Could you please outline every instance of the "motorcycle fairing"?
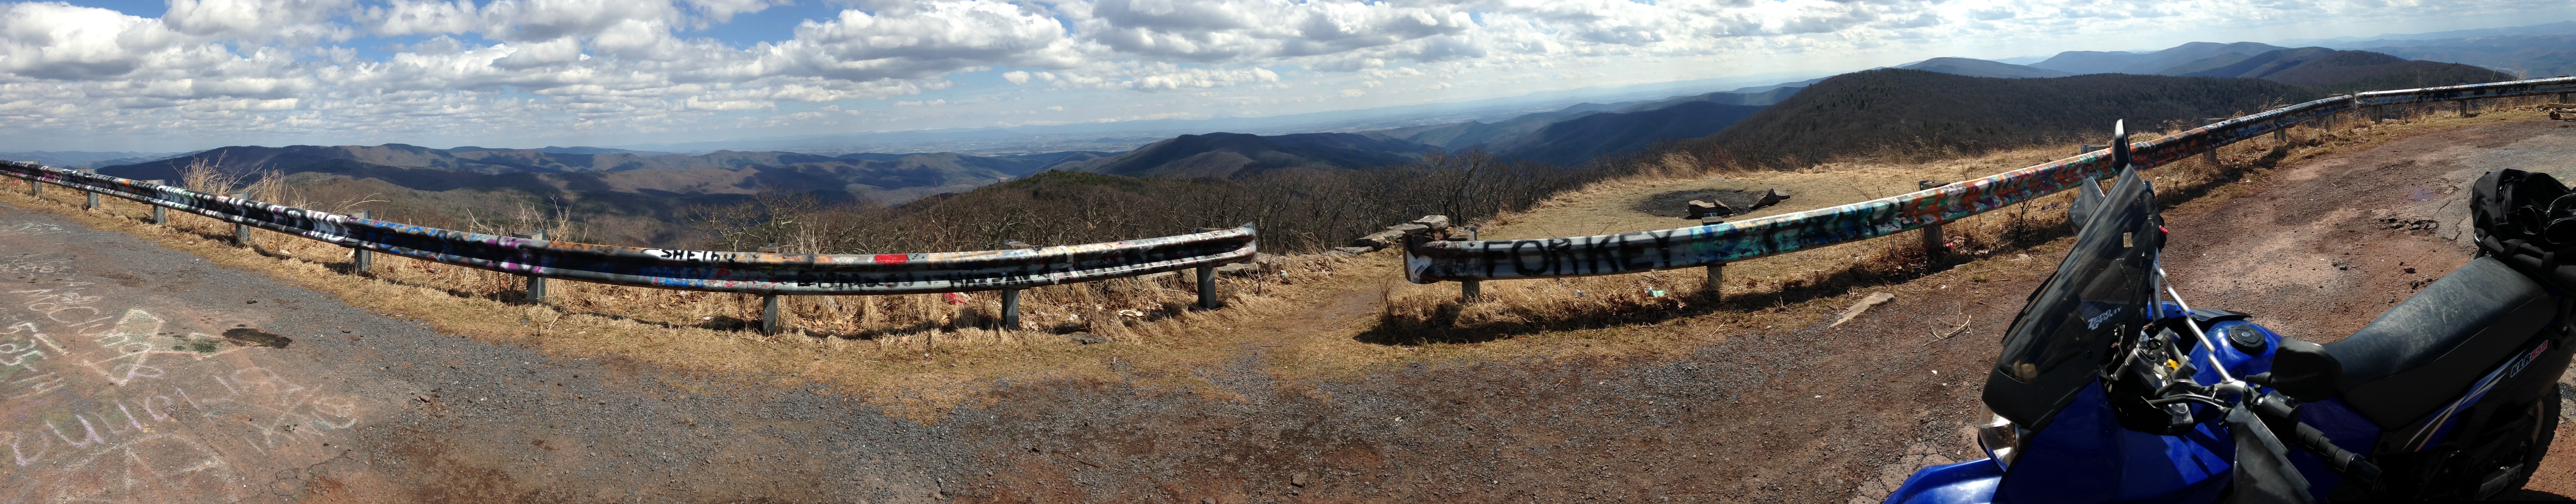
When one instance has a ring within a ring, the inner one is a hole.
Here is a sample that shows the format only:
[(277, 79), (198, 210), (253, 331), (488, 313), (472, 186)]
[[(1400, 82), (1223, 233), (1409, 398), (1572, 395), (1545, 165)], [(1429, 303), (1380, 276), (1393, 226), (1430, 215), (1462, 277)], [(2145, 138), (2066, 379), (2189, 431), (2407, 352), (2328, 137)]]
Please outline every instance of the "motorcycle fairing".
[(2003, 470), (1991, 459), (1982, 458), (1963, 462), (1927, 467), (1910, 476), (1885, 502), (1889, 504), (1990, 504), (1997, 484), (2003, 476)]
[(2225, 488), (2231, 466), (2224, 454), (2233, 452), (2233, 442), (2206, 423), (2181, 436), (2161, 436), (2120, 428), (2098, 380), (2082, 388), (2068, 407), (2055, 415), (2051, 428), (2037, 431), (2022, 455), (1994, 489), (1993, 503), (2030, 503), (2207, 502)]

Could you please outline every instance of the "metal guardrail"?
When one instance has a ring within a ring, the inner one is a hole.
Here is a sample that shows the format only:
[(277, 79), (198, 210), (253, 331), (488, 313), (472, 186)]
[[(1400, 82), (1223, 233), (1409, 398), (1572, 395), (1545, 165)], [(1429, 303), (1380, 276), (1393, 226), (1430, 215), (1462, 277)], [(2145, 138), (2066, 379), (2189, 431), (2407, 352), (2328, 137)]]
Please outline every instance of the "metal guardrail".
[[(776, 295), (876, 295), (1006, 290), (1095, 281), (1198, 268), (1204, 284), (1214, 266), (1251, 260), (1257, 251), (1257, 234), (1252, 224), (1185, 235), (1103, 243), (992, 251), (898, 254), (779, 254), (625, 247), (471, 233), (368, 219), (186, 190), (178, 187), (24, 163), (0, 162), (0, 175), (111, 196), (356, 249), (539, 278), (553, 278), (638, 287)], [(1212, 300), (1202, 299), (1201, 306), (1214, 307)]]
[[(2082, 182), (2114, 176), (2107, 148), (2030, 167), (1885, 198), (1808, 211), (1745, 220), (1672, 229), (1577, 237), (1512, 240), (1434, 241), (1421, 237), (1409, 238), (1404, 249), (1405, 275), (1413, 283), (1549, 278), (1621, 274), (1692, 267), (1709, 267), (1712, 281), (1721, 277), (1717, 269), (1726, 263), (1874, 238), (1939, 224), (2056, 193)], [(2135, 164), (2154, 167), (2300, 123), (2366, 107), (2576, 92), (2576, 78), (2558, 78), (2362, 93), (2326, 98), (2236, 118), (2131, 145)]]

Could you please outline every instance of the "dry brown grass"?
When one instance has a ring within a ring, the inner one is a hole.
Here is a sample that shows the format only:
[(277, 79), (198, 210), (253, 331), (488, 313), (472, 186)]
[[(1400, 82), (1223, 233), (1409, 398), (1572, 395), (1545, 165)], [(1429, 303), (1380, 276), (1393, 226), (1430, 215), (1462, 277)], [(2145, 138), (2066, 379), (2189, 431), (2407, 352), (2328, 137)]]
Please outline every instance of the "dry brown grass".
[[(2027, 292), (1988, 292), (1982, 280), (2044, 276), (2052, 254), (2063, 248), (2063, 195), (1948, 225), (1961, 253), (1927, 261), (1909, 234), (1731, 264), (1723, 303), (1695, 295), (1704, 282), (1698, 269), (1572, 279), (1486, 282), (1486, 302), (1460, 306), (1455, 283), (1421, 286), (1404, 283), (1392, 250), (1355, 258), (1291, 257), (1284, 277), (1222, 279), (1229, 306), (1212, 312), (1185, 309), (1195, 295), (1184, 274), (1030, 290), (1022, 314), (1034, 331), (994, 328), (999, 299), (985, 292), (959, 306), (933, 296), (791, 297), (786, 307), (796, 332), (769, 338), (744, 330), (757, 313), (757, 297), (555, 282), (550, 304), (521, 303), (518, 276), (379, 255), (374, 277), (348, 276), (349, 250), (262, 231), (253, 233), (256, 251), (230, 245), (230, 224), (175, 213), (173, 226), (150, 225), (148, 207), (108, 197), (104, 211), (82, 211), (80, 193), (54, 186), (38, 201), (17, 182), (0, 191), (0, 203), (63, 214), (92, 227), (141, 236), (223, 266), (258, 271), (372, 311), (427, 321), (442, 331), (491, 342), (524, 345), (563, 357), (619, 357), (683, 372), (780, 384), (820, 382), (927, 422), (962, 404), (982, 404), (995, 377), (1027, 377), (1123, 381), (1149, 389), (1225, 397), (1197, 372), (1255, 355), (1272, 376), (1295, 379), (1347, 376), (1410, 363), (1449, 364), (1535, 358), (1673, 359), (1734, 335), (1818, 323), (1862, 293), (1885, 290), (1915, 295), (2018, 296)], [(1797, 198), (1768, 212), (1795, 211), (1902, 193), (1920, 179), (1954, 180), (2017, 168), (2073, 152), (2071, 145), (2019, 150), (1925, 164), (1844, 164), (1809, 171), (1724, 173), (1731, 181), (1712, 181), (1694, 159), (1665, 160), (1657, 173), (1604, 182), (1483, 222), (1486, 237), (1558, 236), (1675, 227), (1680, 220), (1647, 216), (1626, 208), (1636, 199), (1669, 190), (1736, 185), (1791, 187)], [(2269, 167), (2320, 155), (2364, 149), (2393, 138), (2501, 119), (2529, 120), (2536, 112), (2505, 112), (2468, 120), (2438, 113), (2412, 122), (2339, 131), (2295, 130), (2288, 145), (2275, 145), (2269, 136), (2223, 149), (2219, 167), (2190, 160), (2148, 172), (2171, 204), (2246, 189), (2223, 181), (2267, 177)], [(1115, 340), (1109, 344), (1077, 346), (1052, 333), (1058, 328), (1087, 330)], [(300, 202), (290, 187), (267, 199), (331, 209), (349, 202)]]

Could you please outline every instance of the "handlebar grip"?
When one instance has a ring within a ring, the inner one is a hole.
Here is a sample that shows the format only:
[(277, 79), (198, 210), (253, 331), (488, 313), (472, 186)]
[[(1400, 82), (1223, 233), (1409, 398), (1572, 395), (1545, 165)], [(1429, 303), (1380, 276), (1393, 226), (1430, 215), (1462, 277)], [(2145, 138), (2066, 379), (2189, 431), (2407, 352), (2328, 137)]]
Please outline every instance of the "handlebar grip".
[(2375, 483), (2382, 471), (2359, 455), (2334, 444), (2323, 432), (2312, 425), (2297, 421), (2295, 401), (2277, 391), (2264, 394), (2250, 405), (2258, 415), (2265, 418), (2267, 424), (2278, 425), (2273, 422), (2285, 422), (2291, 424), (2291, 432), (2287, 433), (2290, 441), (2320, 458), (2332, 470), (2346, 477), (2368, 483)]
[(2377, 481), (2381, 470), (2358, 455), (2332, 443), (2320, 430), (2309, 424), (2303, 422), (2295, 424), (2295, 438), (2302, 447), (2319, 456), (2333, 470), (2350, 478), (2367, 481)]

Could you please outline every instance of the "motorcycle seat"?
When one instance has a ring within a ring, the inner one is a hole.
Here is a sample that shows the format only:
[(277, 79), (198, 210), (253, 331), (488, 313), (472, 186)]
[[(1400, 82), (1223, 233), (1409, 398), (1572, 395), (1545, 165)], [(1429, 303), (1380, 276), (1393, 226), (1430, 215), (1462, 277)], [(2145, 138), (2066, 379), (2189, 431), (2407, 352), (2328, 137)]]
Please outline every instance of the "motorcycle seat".
[(2480, 257), (2448, 274), (2406, 299), (2345, 339), (2322, 346), (2342, 369), (2335, 381), (2346, 404), (2381, 427), (2392, 429), (2408, 425), (2459, 397), (2480, 378), (2549, 325), (2557, 313), (2557, 303), (2543, 286), (2492, 257)]

